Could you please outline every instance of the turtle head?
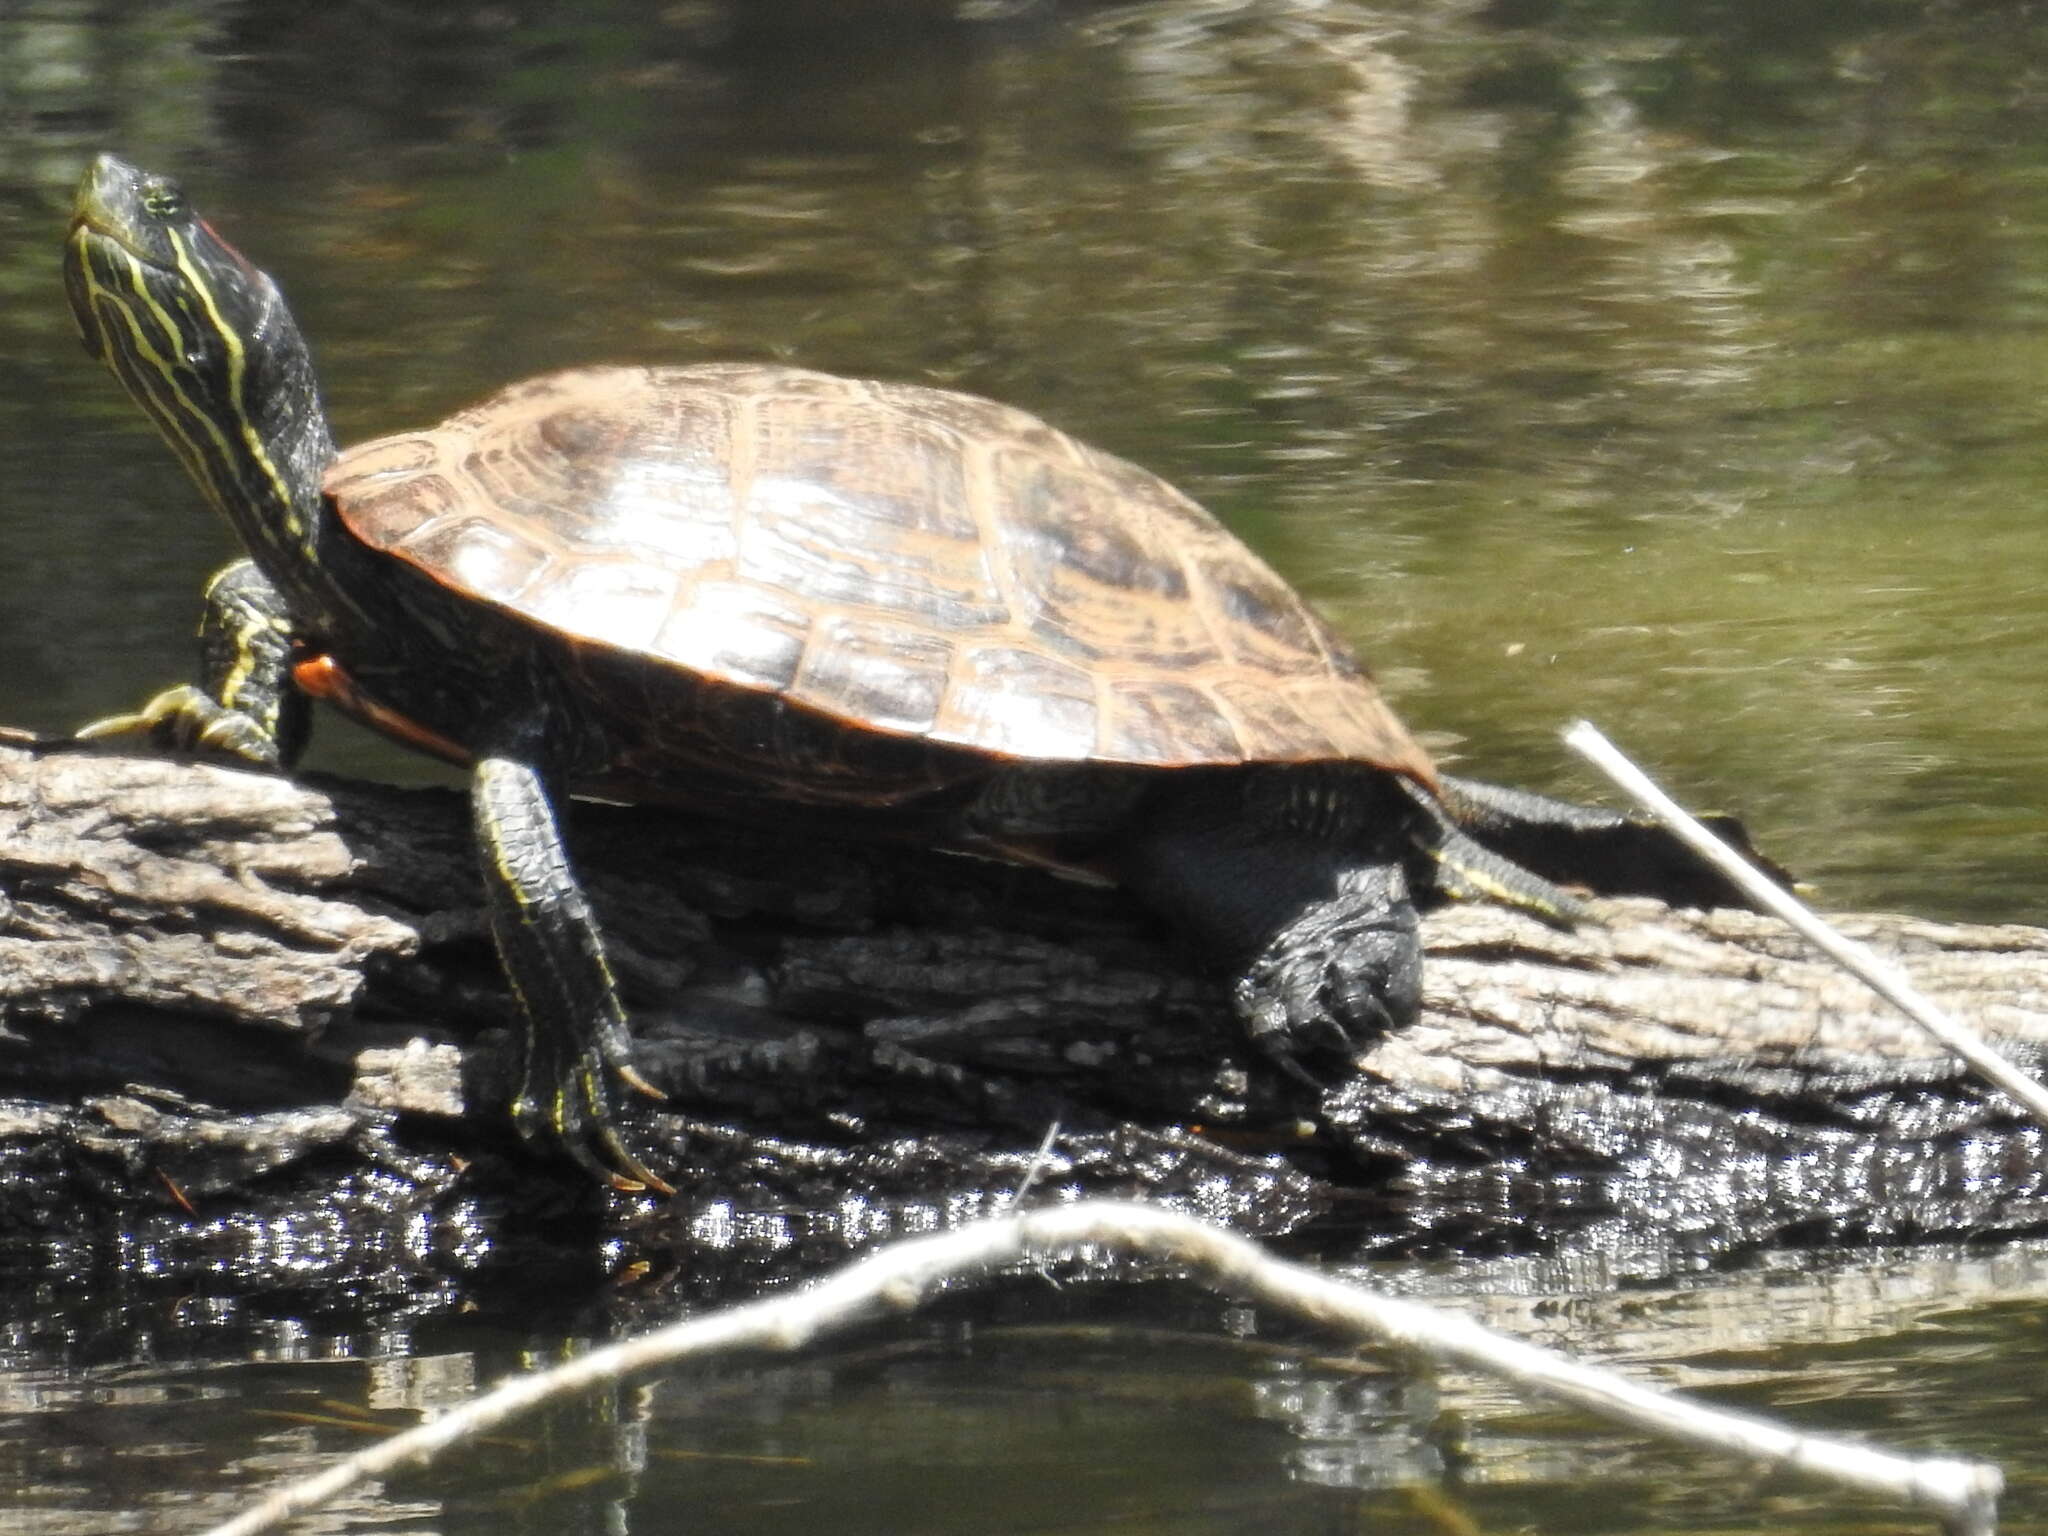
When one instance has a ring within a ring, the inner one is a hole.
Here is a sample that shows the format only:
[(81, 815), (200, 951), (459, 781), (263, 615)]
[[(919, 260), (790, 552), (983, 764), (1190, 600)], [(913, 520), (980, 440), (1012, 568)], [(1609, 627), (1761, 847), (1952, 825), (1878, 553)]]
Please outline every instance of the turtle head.
[(333, 454), (308, 350), (275, 283), (197, 216), (176, 181), (101, 154), (79, 185), (65, 251), (65, 280), (73, 314), (88, 353), (104, 361), (157, 427), (205, 492), (251, 536), (247, 513), (275, 522), (280, 507), (303, 506)]

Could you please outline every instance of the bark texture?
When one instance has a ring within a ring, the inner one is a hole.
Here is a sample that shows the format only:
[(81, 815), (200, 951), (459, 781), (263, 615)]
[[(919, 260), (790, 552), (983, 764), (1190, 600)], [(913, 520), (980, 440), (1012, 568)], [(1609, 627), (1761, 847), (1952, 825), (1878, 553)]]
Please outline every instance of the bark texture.
[[(628, 996), (646, 1069), (674, 1101), (628, 1105), (629, 1140), (680, 1186), (674, 1201), (605, 1194), (515, 1143), (503, 1117), (512, 1015), (485, 934), (460, 796), (0, 743), (0, 1234), (52, 1261), (211, 1274), (254, 1288), (306, 1279), (380, 1293), (450, 1295), (503, 1265), (594, 1268), (608, 1238), (715, 1291), (814, 1263), (879, 1235), (958, 1220), (1026, 1196), (1135, 1191), (1334, 1254), (1573, 1249), (1669, 1268), (1796, 1236), (1897, 1238), (2020, 1230), (2048, 1218), (2038, 1132), (1775, 922), (1743, 912), (1676, 912), (1648, 901), (1600, 903), (1604, 924), (1563, 933), (1499, 908), (1454, 908), (1429, 916), (1426, 1017), (1370, 1051), (1351, 1080), (1314, 1093), (1246, 1051), (1224, 993), (1119, 893), (912, 849), (852, 846), (629, 809), (580, 804), (568, 830)], [(2030, 1064), (2048, 1047), (2048, 932), (1869, 916), (1843, 926), (1900, 958), (1922, 984)]]

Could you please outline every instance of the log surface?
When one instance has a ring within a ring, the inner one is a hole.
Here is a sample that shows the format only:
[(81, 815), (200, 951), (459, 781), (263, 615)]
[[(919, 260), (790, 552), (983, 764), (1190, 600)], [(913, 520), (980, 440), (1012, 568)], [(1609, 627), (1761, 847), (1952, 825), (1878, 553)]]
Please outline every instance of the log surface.
[[(1033, 1197), (1138, 1192), (1336, 1255), (1598, 1248), (1669, 1268), (1791, 1238), (1904, 1238), (2031, 1229), (2046, 1216), (2038, 1131), (1775, 921), (1742, 912), (1676, 912), (1649, 901), (1599, 902), (1603, 923), (1563, 933), (1499, 908), (1457, 907), (1428, 916), (1425, 1017), (1368, 1052), (1353, 1079), (1314, 1094), (1246, 1050), (1219, 982), (1194, 972), (1153, 920), (1118, 894), (976, 861), (592, 804), (575, 807), (569, 833), (627, 993), (645, 1066), (673, 1102), (628, 1106), (630, 1140), (654, 1168), (676, 1170), (677, 1199), (604, 1195), (517, 1145), (502, 1115), (513, 1016), (486, 937), (460, 796), (0, 742), (0, 1232), (129, 1252), (144, 1237), (160, 1271), (225, 1273), (262, 1287), (320, 1239), (317, 1267), (365, 1288), (456, 1289), (503, 1262), (590, 1263), (607, 1239), (684, 1266), (708, 1290), (814, 1264), (868, 1240), (1001, 1207), (1030, 1176)], [(1921, 985), (2031, 1066), (2048, 1048), (2048, 932), (1866, 915), (1842, 926), (1901, 960)]]

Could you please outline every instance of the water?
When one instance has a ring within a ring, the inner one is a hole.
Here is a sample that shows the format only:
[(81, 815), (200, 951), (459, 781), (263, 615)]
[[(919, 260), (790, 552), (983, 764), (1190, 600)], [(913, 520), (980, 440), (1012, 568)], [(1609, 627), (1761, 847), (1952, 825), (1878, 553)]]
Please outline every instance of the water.
[[(1590, 716), (1695, 804), (1734, 809), (1833, 905), (2040, 922), (2048, 847), (2048, 527), (2040, 452), (2048, 332), (2048, 20), (2023, 5), (1354, 5), (1292, 0), (949, 7), (709, 3), (448, 8), (21, 0), (0, 15), (0, 722), (54, 730), (123, 707), (184, 672), (196, 590), (229, 549), (140, 418), (74, 346), (57, 282), (57, 241), (76, 174), (103, 147), (182, 175), (222, 229), (282, 280), (315, 344), (343, 439), (428, 419), (514, 376), (593, 359), (760, 358), (958, 386), (1020, 403), (1169, 477), (1217, 509), (1356, 639), (1409, 719), (1472, 773), (1580, 794), (1598, 791), (1555, 742), (1565, 721)], [(812, 1457), (804, 1472), (676, 1462), (673, 1406), (622, 1413), (661, 1450), (647, 1473), (505, 1511), (477, 1483), (394, 1493), (417, 1527), (606, 1525), (612, 1499), (640, 1532), (671, 1529), (718, 1478), (717, 1523), (1032, 1529), (1109, 1523), (1454, 1529), (1413, 1491), (1438, 1482), (1412, 1402), (1365, 1403), (1325, 1445), (1304, 1415), (1264, 1414), (1279, 1367), (1188, 1349), (1067, 1355), (910, 1338), (904, 1364), (788, 1373), (737, 1394), (721, 1452)], [(104, 1342), (21, 1338), (1, 1452), (35, 1494), (22, 1529), (189, 1529), (224, 1485), (360, 1438), (334, 1423), (261, 1424), (282, 1399), (411, 1411), (436, 1398), (392, 1381), (464, 1381), (508, 1368), (506, 1341), (201, 1328), (182, 1312)], [(1984, 1283), (1939, 1317), (1947, 1271), (1883, 1321), (1750, 1337), (1741, 1400), (2025, 1465), (2039, 1420), (2037, 1290)], [(1709, 1529), (1729, 1522), (1828, 1525), (1830, 1504), (1757, 1488), (1580, 1425), (1490, 1405), (1467, 1507), (1481, 1527)], [(417, 771), (367, 739), (327, 727), (322, 762), (361, 772)], [(1683, 1375), (1719, 1368), (1726, 1345), (1668, 1332), (1638, 1350)], [(1568, 1274), (1542, 1283), (1577, 1309), (1623, 1282)], [(1070, 1385), (1085, 1371), (1114, 1401), (1084, 1410)], [(1710, 1293), (1734, 1307), (1764, 1282), (1753, 1276)], [(373, 1499), (337, 1526), (391, 1515)]]
[(178, 671), (198, 581), (228, 550), (134, 410), (67, 344), (53, 239), (76, 170), (100, 146), (183, 173), (219, 223), (285, 282), (315, 343), (344, 438), (430, 418), (512, 376), (591, 359), (767, 358), (956, 385), (1022, 403), (1167, 475), (1221, 511), (1356, 638), (1411, 721), (1478, 773), (1588, 793), (1555, 733), (1589, 715), (1697, 804), (1736, 809), (1834, 905), (1900, 907), (1947, 917), (2039, 918), (2048, 834), (2038, 435), (2048, 257), (2041, 28), (2021, 9), (1970, 15), (1846, 5), (1806, 19), (1742, 10), (1376, 13), (1318, 4), (1156, 4), (884, 32), (816, 21), (788, 35), (723, 36), (715, 6), (548, 22), (514, 8), (436, 23), (226, 6), (49, 8), (11, 25), (0, 218), (0, 488), (15, 595), (0, 615), (0, 718), (50, 729), (123, 706)]
[[(821, 1341), (798, 1356), (711, 1360), (515, 1421), (437, 1464), (348, 1497), (305, 1529), (666, 1533), (703, 1530), (998, 1533), (1120, 1529), (1219, 1532), (1673, 1531), (1930, 1531), (1932, 1522), (1671, 1447), (1461, 1374), (1426, 1377), (1189, 1289), (1107, 1294), (1027, 1278), (991, 1296), (951, 1296), (927, 1316)], [(12, 1340), (0, 1410), (5, 1529), (27, 1533), (201, 1530), (266, 1490), (587, 1344), (587, 1326), (555, 1316), (521, 1330), (488, 1315), (336, 1333), (190, 1302), (108, 1336)], [(2044, 1528), (2037, 1455), (2048, 1253), (2035, 1243), (1984, 1255), (1945, 1251), (1787, 1262), (1745, 1277), (1573, 1297), (1525, 1266), (1405, 1278), (1405, 1289), (1454, 1292), (1451, 1303), (1521, 1337), (1570, 1347), (1716, 1405), (1903, 1450), (2002, 1458), (2011, 1480), (2003, 1531)]]

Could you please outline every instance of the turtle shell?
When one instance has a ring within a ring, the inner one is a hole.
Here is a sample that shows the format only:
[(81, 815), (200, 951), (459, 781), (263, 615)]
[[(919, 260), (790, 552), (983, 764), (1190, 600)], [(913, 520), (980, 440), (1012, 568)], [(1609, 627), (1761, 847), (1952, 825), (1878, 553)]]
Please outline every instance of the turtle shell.
[(1193, 501), (1137, 466), (1082, 444), (1023, 411), (959, 393), (758, 364), (665, 368), (603, 367), (559, 373), (519, 383), (429, 429), (378, 439), (347, 451), (325, 483), (345, 525), (367, 545), (413, 564), (447, 589), (568, 637), (736, 689), (772, 694), (857, 730), (909, 736), (1005, 758), (1177, 767), (1354, 759), (1431, 783), (1432, 768), (1348, 649), (1281, 579)]

